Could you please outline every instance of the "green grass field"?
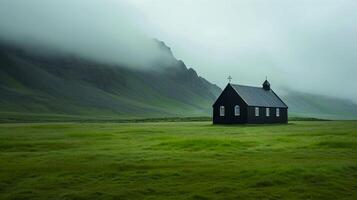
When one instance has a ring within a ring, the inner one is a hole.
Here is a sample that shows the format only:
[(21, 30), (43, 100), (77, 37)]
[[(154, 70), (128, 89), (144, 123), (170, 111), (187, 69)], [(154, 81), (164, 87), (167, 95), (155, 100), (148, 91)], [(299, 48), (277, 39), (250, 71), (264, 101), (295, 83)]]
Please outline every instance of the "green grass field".
[(207, 122), (168, 122), (146, 123), (48, 123), (0, 124), (0, 199), (212, 199), (357, 199), (357, 121), (294, 121), (286, 125), (260, 125), (214, 126)]

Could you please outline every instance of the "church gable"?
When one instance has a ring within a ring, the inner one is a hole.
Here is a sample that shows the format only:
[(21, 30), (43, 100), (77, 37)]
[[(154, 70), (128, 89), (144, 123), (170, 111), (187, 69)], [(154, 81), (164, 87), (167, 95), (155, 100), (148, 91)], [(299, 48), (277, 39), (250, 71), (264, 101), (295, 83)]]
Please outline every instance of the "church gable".
[(228, 102), (229, 102), (229, 99), (233, 100), (234, 98), (238, 98), (242, 100), (244, 103), (244, 101), (239, 95), (235, 89), (230, 85), (232, 84), (228, 84), (217, 99), (213, 105), (213, 107), (217, 106), (218, 104), (222, 104), (223, 102), (221, 101)]

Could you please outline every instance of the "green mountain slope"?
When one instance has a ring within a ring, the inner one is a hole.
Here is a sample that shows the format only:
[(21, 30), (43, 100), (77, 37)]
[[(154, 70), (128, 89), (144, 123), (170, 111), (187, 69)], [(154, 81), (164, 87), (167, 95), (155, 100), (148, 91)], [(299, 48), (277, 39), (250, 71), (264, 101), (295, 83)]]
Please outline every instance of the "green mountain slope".
[[(172, 54), (169, 48), (162, 43), (157, 43), (172, 57), (170, 62), (157, 62), (156, 67), (150, 70), (129, 68), (124, 66), (110, 65), (91, 61), (68, 55), (51, 53), (51, 56), (31, 53), (19, 46), (0, 43), (0, 120), (11, 121), (11, 119), (69, 119), (77, 118), (92, 119), (171, 117), (196, 116), (211, 116), (211, 106), (221, 91), (219, 87), (198, 76), (193, 69), (188, 69), (183, 62), (176, 59)], [(292, 91), (288, 91), (281, 98), (288, 104), (290, 116), (311, 117), (334, 119), (357, 119), (357, 105), (351, 101), (318, 95)]]
[(311, 117), (323, 118), (330, 119), (357, 119), (357, 105), (349, 100), (335, 98), (319, 95), (313, 94), (294, 91), (290, 91), (285, 95), (281, 98), (289, 105), (289, 110), (290, 116)]
[(106, 65), (74, 57), (64, 56), (42, 56), (29, 53), (21, 48), (2, 44), (0, 48), (0, 109), (2, 113), (19, 113), (60, 114), (86, 116), (149, 117), (172, 116), (190, 116), (209, 115), (211, 106), (216, 97), (220, 92), (220, 88), (199, 77), (193, 69), (187, 69), (184, 63), (172, 57), (172, 66), (160, 66), (153, 70), (136, 70), (121, 66)]

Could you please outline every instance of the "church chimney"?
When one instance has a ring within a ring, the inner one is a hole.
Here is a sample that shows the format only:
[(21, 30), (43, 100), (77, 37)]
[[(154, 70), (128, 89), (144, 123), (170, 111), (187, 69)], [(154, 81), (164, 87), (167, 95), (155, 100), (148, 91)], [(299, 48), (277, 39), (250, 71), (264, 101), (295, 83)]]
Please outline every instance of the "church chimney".
[(269, 91), (270, 89), (270, 83), (266, 80), (268, 79), (266, 79), (263, 84), (263, 89)]

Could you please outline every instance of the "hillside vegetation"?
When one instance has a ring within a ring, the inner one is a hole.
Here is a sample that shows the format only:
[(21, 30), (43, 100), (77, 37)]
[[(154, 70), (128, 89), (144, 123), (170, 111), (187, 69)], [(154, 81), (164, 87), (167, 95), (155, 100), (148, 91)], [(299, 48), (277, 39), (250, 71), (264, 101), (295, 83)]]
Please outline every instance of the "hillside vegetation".
[(211, 199), (320, 199), (325, 200), (346, 199), (357, 200), (357, 121), (293, 122), (285, 125), (212, 126), (209, 122), (174, 122), (170, 123), (114, 124), (59, 123), (49, 124), (0, 124), (0, 199)]
[[(36, 50), (26, 47), (0, 42), (0, 122), (19, 121), (66, 121), (91, 120), (108, 121), (121, 119), (144, 118), (211, 116), (212, 104), (221, 92), (220, 88), (201, 77), (191, 68), (187, 68), (185, 64), (173, 56), (170, 48), (161, 42), (156, 42), (166, 54), (170, 61), (158, 58), (157, 62), (146, 68), (142, 69), (118, 65), (105, 64), (50, 50), (45, 53), (36, 53)], [(312, 117), (330, 119), (357, 119), (357, 104), (346, 100), (293, 91), (289, 91), (280, 97), (289, 105), (289, 116)], [(281, 91), (275, 91), (278, 95)]]
[[(193, 69), (188, 69), (183, 62), (173, 57), (169, 65), (158, 62), (154, 68), (140, 70), (123, 66), (102, 64), (72, 56), (58, 55), (46, 55), (35, 54), (18, 47), (1, 44), (0, 49), (0, 109), (4, 116), (14, 113), (26, 114), (27, 113), (38, 114), (77, 115), (94, 116), (98, 118), (112, 116), (129, 118), (133, 116), (138, 117), (183, 116), (209, 115), (211, 105), (220, 92), (220, 88), (199, 77)], [(165, 51), (172, 54), (166, 46)], [(162, 42), (157, 45), (164, 45)]]
[(314, 117), (328, 119), (340, 119), (344, 120), (349, 119), (357, 119), (357, 104), (349, 100), (339, 98), (335, 98), (321, 95), (299, 92), (295, 91), (291, 91), (286, 95), (281, 97), (289, 106), (289, 111), (291, 115), (289, 116), (310, 117)]

